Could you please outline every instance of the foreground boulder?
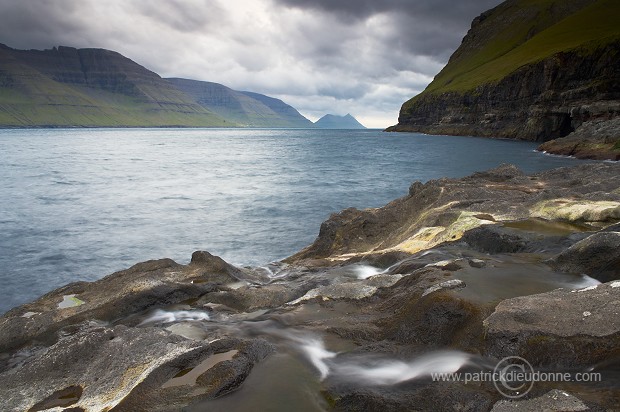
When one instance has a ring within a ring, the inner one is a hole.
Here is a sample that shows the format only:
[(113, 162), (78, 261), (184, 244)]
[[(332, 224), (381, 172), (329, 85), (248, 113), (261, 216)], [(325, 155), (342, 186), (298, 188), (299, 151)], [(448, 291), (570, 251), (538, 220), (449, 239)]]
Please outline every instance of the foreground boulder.
[(578, 290), (559, 289), (548, 293), (512, 298), (501, 302), (496, 308), (494, 313), (484, 320), (486, 335), (487, 354), (498, 359), (510, 356), (521, 356), (535, 366), (562, 367), (575, 368), (591, 366), (617, 356), (620, 345), (620, 280)]
[[(188, 340), (164, 330), (153, 328), (130, 328), (120, 325), (113, 328), (94, 327), (63, 339), (54, 345), (35, 354), (27, 360), (28, 366), (9, 369), (0, 375), (3, 384), (0, 390), (3, 410), (27, 411), (44, 410), (56, 407), (71, 407), (75, 410), (89, 411), (102, 410), (126, 411), (145, 410), (169, 410), (181, 407), (194, 399), (208, 399), (231, 391), (242, 383), (254, 364), (269, 354), (274, 349), (264, 341), (247, 342), (235, 340), (210, 344), (205, 341)], [(189, 370), (225, 351), (231, 354), (231, 359), (216, 363), (205, 370), (182, 390), (173, 386), (168, 387), (166, 383), (183, 371)]]
[(512, 412), (516, 411), (523, 412), (558, 411), (569, 412), (586, 411), (591, 410), (584, 402), (572, 395), (564, 391), (554, 389), (543, 395), (529, 400), (503, 400), (496, 403), (490, 412)]
[(565, 272), (580, 274), (585, 274), (598, 280), (604, 282), (620, 279), (620, 232), (614, 231), (602, 231), (594, 234), (576, 243), (549, 261), (550, 265), (557, 270)]
[(130, 393), (133, 388), (152, 372), (166, 363), (178, 358), (188, 358), (209, 354), (208, 345), (190, 341), (163, 331), (154, 329), (144, 330), (131, 329), (123, 326), (112, 328), (93, 328), (62, 340), (28, 361), (28, 367), (12, 369), (0, 374), (3, 384), (0, 388), (3, 410), (44, 410), (52, 407), (67, 406), (80, 407), (84, 410), (101, 410), (113, 407)]

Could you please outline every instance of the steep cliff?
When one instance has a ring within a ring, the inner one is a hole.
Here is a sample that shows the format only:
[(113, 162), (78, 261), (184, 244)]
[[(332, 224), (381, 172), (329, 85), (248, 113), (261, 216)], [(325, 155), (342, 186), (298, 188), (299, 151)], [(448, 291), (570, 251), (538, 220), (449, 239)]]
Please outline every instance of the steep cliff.
[(549, 0), (509, 0), (475, 18), (461, 45), (426, 90), (402, 105), (397, 125), (390, 127), (388, 131), (414, 131), (435, 134), (470, 135), (544, 141), (565, 136), (576, 130), (585, 122), (608, 120), (620, 115), (620, 2), (613, 0), (573, 0), (569, 1)]
[(0, 125), (9, 127), (38, 126), (224, 126), (232, 125), (198, 104), (159, 76), (118, 53), (102, 49), (80, 49), (62, 47), (45, 50), (16, 50), (0, 44)]
[(254, 127), (312, 127), (312, 123), (291, 106), (278, 99), (256, 93), (237, 91), (217, 83), (176, 78), (168, 78), (167, 81), (176, 88), (191, 97), (199, 104), (208, 110), (229, 121), (243, 126)]

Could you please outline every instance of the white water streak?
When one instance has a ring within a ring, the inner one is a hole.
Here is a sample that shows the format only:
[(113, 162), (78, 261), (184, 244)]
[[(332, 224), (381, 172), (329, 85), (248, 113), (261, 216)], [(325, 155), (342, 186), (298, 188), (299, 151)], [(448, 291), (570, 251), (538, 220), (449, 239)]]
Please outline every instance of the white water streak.
[(425, 354), (409, 362), (397, 360), (387, 360), (375, 361), (370, 364), (347, 362), (341, 364), (337, 363), (334, 366), (334, 374), (346, 378), (357, 381), (362, 381), (368, 384), (381, 385), (392, 385), (413, 379), (425, 377), (435, 373), (452, 373), (457, 371), (471, 360), (471, 355), (463, 352), (453, 351), (438, 351)]
[(209, 320), (209, 313), (202, 311), (167, 311), (159, 309), (153, 311), (150, 316), (143, 320), (138, 326), (142, 326), (147, 324), (156, 323), (169, 323), (192, 320), (192, 321)]
[(358, 265), (353, 268), (353, 270), (355, 274), (358, 279), (366, 279), (375, 275), (380, 274), (385, 272), (384, 270), (368, 265)]
[(471, 361), (472, 355), (457, 351), (438, 351), (425, 354), (408, 362), (392, 359), (371, 359), (360, 357), (352, 358), (338, 358), (337, 353), (327, 350), (321, 340), (311, 337), (302, 342), (299, 336), (294, 339), (298, 342), (303, 353), (319, 372), (322, 380), (331, 375), (348, 380), (374, 385), (392, 385), (413, 379), (425, 377), (435, 373), (454, 373)]

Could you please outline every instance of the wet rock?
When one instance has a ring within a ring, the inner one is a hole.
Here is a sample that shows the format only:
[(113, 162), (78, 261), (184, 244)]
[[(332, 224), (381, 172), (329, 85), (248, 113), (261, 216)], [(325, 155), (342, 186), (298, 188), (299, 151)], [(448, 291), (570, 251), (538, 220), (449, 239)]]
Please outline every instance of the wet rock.
[(38, 404), (45, 403), (50, 404), (56, 397), (60, 400), (69, 396), (73, 400), (72, 407), (80, 407), (86, 410), (103, 410), (114, 407), (151, 373), (166, 363), (191, 354), (205, 353), (209, 351), (208, 344), (188, 340), (164, 331), (150, 328), (140, 329), (118, 326), (114, 328), (94, 328), (63, 339), (28, 361), (27, 367), (16, 368), (4, 371), (0, 376), (3, 383), (0, 388), (0, 395), (4, 410), (28, 410)]
[(497, 306), (493, 314), (484, 320), (487, 354), (500, 359), (509, 356), (521, 356), (536, 366), (573, 367), (587, 367), (615, 356), (620, 345), (620, 281), (617, 281), (572, 291), (561, 289), (546, 293), (514, 298), (503, 301)]
[(444, 260), (433, 263), (427, 266), (431, 266), (441, 268), (442, 270), (451, 271), (456, 271), (462, 268), (460, 264), (460, 259), (456, 260)]
[(516, 411), (523, 412), (558, 411), (568, 412), (587, 411), (591, 409), (586, 404), (576, 397), (564, 391), (555, 389), (543, 395), (532, 399), (524, 400), (501, 400), (494, 405), (491, 412), (512, 412)]
[(382, 290), (376, 295), (382, 299), (375, 304), (369, 306), (369, 310), (380, 315), (380, 319), (373, 322), (379, 329), (383, 338), (394, 342), (423, 345), (427, 347), (442, 347), (449, 346), (467, 349), (478, 346), (482, 335), (482, 321), (490, 311), (486, 307), (458, 296), (448, 289), (463, 287), (464, 283), (460, 280), (451, 278), (449, 274), (433, 267), (427, 267), (402, 278), (394, 286)]
[(423, 292), (422, 297), (438, 291), (450, 289), (455, 289), (462, 288), (466, 286), (464, 282), (458, 279), (451, 279), (453, 280), (448, 280), (432, 286), (428, 288)]
[[(179, 358), (162, 366), (152, 373), (113, 409), (114, 412), (131, 412), (139, 410), (158, 411), (164, 412), (172, 410), (180, 410), (192, 403), (221, 396), (237, 389), (245, 380), (255, 365), (273, 352), (275, 347), (261, 339), (250, 340), (228, 339), (222, 339), (209, 345), (210, 353), (188, 359)], [(181, 384), (170, 385), (170, 378), (189, 375), (194, 370), (190, 368), (199, 368), (200, 374)], [(207, 369), (203, 370), (205, 364)]]
[(447, 292), (436, 291), (421, 298), (411, 303), (402, 302), (402, 308), (387, 319), (379, 323), (386, 338), (397, 342), (421, 344), (430, 347), (442, 347), (449, 346), (467, 349), (476, 346), (472, 342), (478, 341), (482, 335), (482, 323), (484, 309), (473, 303)]
[(305, 295), (293, 301), (289, 302), (290, 305), (295, 305), (305, 301), (316, 299), (324, 300), (337, 299), (345, 299), (358, 300), (372, 296), (379, 289), (375, 286), (368, 285), (363, 282), (352, 282), (348, 283), (342, 283), (325, 286), (308, 291)]
[(576, 243), (549, 261), (550, 266), (556, 270), (570, 273), (585, 274), (602, 282), (607, 282), (613, 280), (620, 279), (620, 232), (614, 231), (602, 231), (594, 234)]
[[(168, 305), (195, 298), (219, 289), (218, 284), (236, 279), (227, 274), (219, 272), (221, 266), (227, 271), (229, 266), (206, 264), (202, 260), (219, 262), (221, 258), (213, 259), (206, 257), (205, 252), (199, 252), (195, 263), (186, 266), (180, 265), (169, 259), (150, 261), (137, 264), (126, 270), (117, 272), (95, 282), (81, 282), (70, 284), (49, 293), (35, 301), (13, 309), (0, 318), (0, 352), (18, 348), (36, 339), (52, 345), (57, 339), (56, 332), (65, 327), (89, 320), (110, 321), (142, 311), (155, 305)], [(62, 307), (61, 302), (66, 301), (67, 296), (80, 301), (79, 305)]]
[(402, 274), (404, 275), (409, 274), (421, 268), (425, 267), (431, 263), (430, 261), (418, 258), (411, 258), (398, 263), (394, 265), (395, 266), (390, 267), (388, 273), (393, 274)]
[(620, 232), (620, 223), (617, 223), (610, 225), (601, 230), (603, 232)]
[(494, 401), (494, 396), (484, 391), (470, 388), (458, 383), (434, 382), (422, 382), (410, 381), (394, 387), (387, 386), (364, 387), (331, 384), (327, 389), (328, 398), (338, 411), (389, 411), (398, 412), (408, 410), (412, 411), (433, 410), (441, 411), (445, 410), (468, 411), (473, 411), (489, 410)]
[(208, 397), (218, 397), (237, 389), (247, 377), (254, 365), (269, 355), (274, 352), (275, 348), (264, 340), (248, 341), (238, 349), (239, 354), (229, 361), (222, 362), (214, 366), (213, 369), (200, 375), (197, 380), (197, 384), (208, 389)]
[(411, 256), (411, 254), (405, 252), (399, 251), (387, 251), (389, 252), (372, 253), (360, 255), (356, 255), (350, 258), (346, 262), (346, 264), (362, 263), (382, 268), (387, 268), (397, 263), (405, 260)]
[(206, 251), (197, 251), (192, 254), (190, 265), (203, 269), (210, 277), (212, 281), (224, 283), (227, 282), (234, 282), (243, 278), (243, 271), (240, 269), (229, 264), (218, 256), (215, 256)]
[(516, 253), (525, 250), (529, 241), (526, 237), (508, 230), (500, 226), (494, 225), (485, 225), (468, 231), (463, 235), (462, 240), (466, 242), (472, 248), (477, 251), (491, 254), (508, 253)]
[(486, 262), (484, 260), (478, 259), (469, 259), (468, 262), (471, 267), (478, 268), (482, 268), (486, 266)]
[(598, 119), (585, 122), (572, 133), (567, 136), (546, 142), (539, 146), (537, 150), (560, 155), (572, 156), (584, 159), (611, 160), (620, 160), (620, 140), (618, 137), (620, 134), (620, 116), (612, 119)]
[(240, 311), (247, 312), (265, 308), (272, 308), (281, 306), (304, 295), (315, 283), (298, 286), (283, 284), (276, 284), (261, 286), (244, 286), (234, 290), (218, 291), (206, 294), (196, 304), (203, 305), (207, 303), (219, 303)]
[(388, 274), (378, 274), (366, 279), (364, 283), (369, 286), (373, 286), (379, 288), (389, 287), (392, 286), (401, 279), (404, 275), (396, 274), (392, 275)]

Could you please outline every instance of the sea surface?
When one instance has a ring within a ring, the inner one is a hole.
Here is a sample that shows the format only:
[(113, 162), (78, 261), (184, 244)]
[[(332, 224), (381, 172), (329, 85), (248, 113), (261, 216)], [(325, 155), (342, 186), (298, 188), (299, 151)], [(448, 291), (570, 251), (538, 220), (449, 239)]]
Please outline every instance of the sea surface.
[(0, 130), (0, 313), (75, 280), (92, 281), (145, 260), (169, 257), (180, 263), (188, 263), (193, 250), (207, 250), (236, 265), (259, 265), (287, 257), (315, 240), (321, 223), (333, 213), (348, 207), (377, 207), (406, 194), (410, 183), (444, 177), (459, 177), (510, 162), (529, 172), (577, 164), (580, 160), (539, 154), (534, 143), (467, 137), (430, 136), (406, 133), (386, 133), (376, 130), (225, 129), (30, 129), (26, 130)]

